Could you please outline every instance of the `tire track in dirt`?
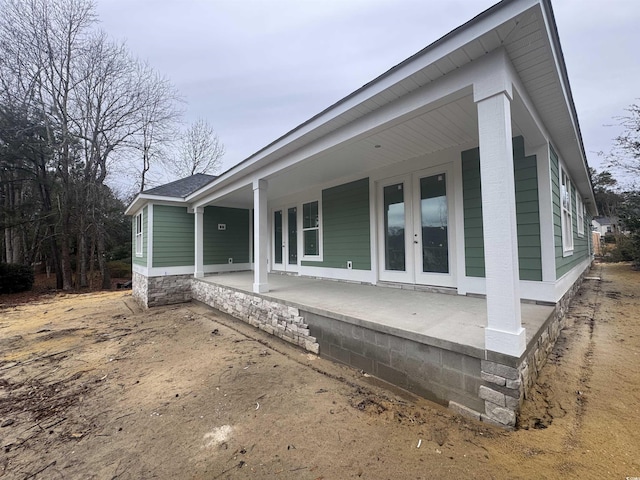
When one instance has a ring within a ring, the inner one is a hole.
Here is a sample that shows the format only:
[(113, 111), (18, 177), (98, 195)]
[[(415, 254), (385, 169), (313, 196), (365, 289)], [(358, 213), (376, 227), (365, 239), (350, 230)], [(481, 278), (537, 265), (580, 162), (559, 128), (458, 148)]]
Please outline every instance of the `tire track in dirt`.
[(588, 335), (588, 342), (585, 350), (582, 354), (582, 361), (580, 367), (580, 374), (578, 380), (578, 388), (575, 392), (575, 407), (574, 418), (571, 427), (567, 432), (565, 440), (567, 448), (576, 448), (579, 444), (579, 438), (589, 401), (591, 388), (591, 379), (594, 373), (593, 364), (595, 360), (595, 351), (597, 347), (595, 335), (594, 335), (600, 310), (601, 310), (603, 273), (602, 266), (599, 265), (591, 271), (596, 274), (585, 280), (582, 289), (591, 291), (589, 296), (593, 298), (593, 302), (590, 306), (590, 313), (586, 316), (581, 317), (583, 325), (587, 327)]

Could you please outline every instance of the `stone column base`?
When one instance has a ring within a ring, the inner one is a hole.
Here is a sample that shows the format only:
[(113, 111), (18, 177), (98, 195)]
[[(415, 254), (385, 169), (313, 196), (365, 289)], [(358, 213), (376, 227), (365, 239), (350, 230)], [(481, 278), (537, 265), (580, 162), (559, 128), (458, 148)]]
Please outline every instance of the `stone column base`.
[(194, 277), (190, 274), (182, 275), (172, 275), (156, 277), (149, 277), (133, 271), (132, 282), (132, 292), (133, 298), (145, 308), (166, 305), (189, 302), (191, 299), (191, 279)]

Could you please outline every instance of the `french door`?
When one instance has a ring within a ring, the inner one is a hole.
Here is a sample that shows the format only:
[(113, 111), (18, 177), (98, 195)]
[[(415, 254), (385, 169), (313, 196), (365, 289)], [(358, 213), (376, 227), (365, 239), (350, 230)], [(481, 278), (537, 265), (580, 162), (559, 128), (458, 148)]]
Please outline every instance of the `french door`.
[(297, 207), (293, 206), (274, 210), (272, 215), (272, 250), (273, 248), (272, 256), (273, 260), (272, 269), (280, 271), (298, 271), (298, 216)]
[(453, 222), (451, 175), (449, 169), (440, 167), (388, 179), (379, 183), (379, 235), (379, 279), (385, 281), (455, 287), (454, 272), (452, 266), (452, 256), (453, 240), (451, 229)]

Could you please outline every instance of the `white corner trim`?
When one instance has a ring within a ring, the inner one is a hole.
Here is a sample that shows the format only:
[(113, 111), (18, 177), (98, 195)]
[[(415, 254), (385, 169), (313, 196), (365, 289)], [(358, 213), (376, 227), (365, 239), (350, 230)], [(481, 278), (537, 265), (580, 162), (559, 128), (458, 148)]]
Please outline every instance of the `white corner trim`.
[(147, 222), (147, 226), (148, 230), (147, 235), (147, 267), (151, 268), (153, 265), (153, 227), (154, 223), (153, 219), (154, 215), (153, 204), (148, 204)]
[(378, 238), (377, 231), (378, 227), (377, 208), (377, 182), (369, 175), (369, 208), (370, 220), (369, 224), (370, 228), (370, 255), (372, 284), (377, 284), (379, 268), (378, 255)]
[(132, 272), (137, 273), (145, 276), (149, 276), (148, 267), (135, 264), (132, 264)]
[(556, 273), (555, 268), (555, 238), (553, 212), (553, 198), (549, 144), (546, 143), (535, 150), (538, 182), (538, 201), (541, 245), (541, 256), (542, 278), (544, 282), (555, 282)]

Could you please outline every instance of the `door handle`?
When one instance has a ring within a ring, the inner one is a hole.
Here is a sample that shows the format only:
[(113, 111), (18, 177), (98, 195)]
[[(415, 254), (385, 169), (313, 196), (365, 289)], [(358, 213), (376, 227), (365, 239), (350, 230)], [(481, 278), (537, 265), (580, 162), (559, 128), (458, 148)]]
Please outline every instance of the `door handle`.
[(416, 240), (415, 239), (413, 243), (415, 244), (417, 244), (420, 243)]

